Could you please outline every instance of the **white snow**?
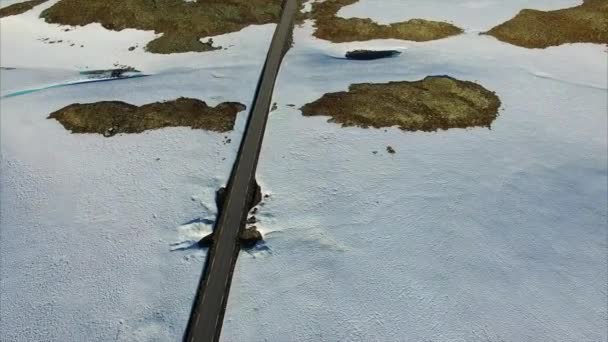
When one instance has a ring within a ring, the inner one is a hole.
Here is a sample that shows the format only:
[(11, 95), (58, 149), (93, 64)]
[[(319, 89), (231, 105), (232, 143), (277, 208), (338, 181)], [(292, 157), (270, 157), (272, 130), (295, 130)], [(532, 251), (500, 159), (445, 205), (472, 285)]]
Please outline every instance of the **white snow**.
[[(225, 101), (241, 102), (249, 107), (273, 30), (273, 24), (252, 28), (215, 40), (222, 43), (233, 42), (236, 47), (218, 52), (164, 56), (139, 53), (123, 59), (112, 52), (111, 46), (128, 45), (138, 40), (128, 32), (111, 32), (92, 25), (69, 32), (92, 43), (81, 50), (33, 42), (35, 37), (46, 35), (28, 15), (1, 19), (2, 31), (1, 49), (3, 67), (19, 67), (14, 70), (0, 70), (2, 96), (15, 91), (66, 83), (82, 77), (74, 69), (86, 64), (91, 69), (111, 67), (116, 62), (159, 73), (147, 77), (58, 87), (0, 99), (0, 189), (0, 340), (9, 342), (24, 341), (181, 341), (205, 258), (205, 252), (191, 247), (194, 241), (210, 232), (215, 215), (215, 191), (227, 181), (236, 154), (247, 115), (245, 110), (238, 115), (235, 130), (224, 134), (186, 128), (170, 128), (108, 138), (97, 135), (70, 134), (56, 121), (47, 119), (48, 114), (71, 103), (116, 100), (137, 104), (174, 99), (180, 96), (198, 98), (213, 106)], [(225, 135), (233, 141), (225, 144)]]
[[(236, 268), (222, 334), (223, 341), (606, 341), (607, 227), (607, 55), (603, 45), (581, 44), (530, 50), (502, 43), (491, 37), (470, 33), (433, 42), (415, 43), (394, 40), (365, 43), (333, 44), (312, 38), (310, 23), (296, 30), (294, 48), (287, 54), (274, 93), (279, 109), (270, 115), (258, 172), (259, 179), (273, 195), (257, 216), (266, 230), (267, 252), (262, 258), (242, 252)], [(326, 122), (328, 117), (303, 117), (297, 108), (329, 92), (346, 90), (351, 83), (408, 80), (443, 74), (476, 82), (497, 93), (503, 103), (499, 118), (489, 128), (459, 129), (429, 133), (404, 132), (396, 128), (379, 129), (345, 128)], [(350, 61), (332, 58), (347, 49), (372, 46), (405, 47), (401, 57), (371, 61)], [(358, 8), (366, 15), (383, 13), (384, 21), (397, 20), (389, 6), (401, 1), (362, 1)], [(451, 13), (451, 6), (433, 2), (424, 9), (439, 14)], [(493, 20), (515, 13), (495, 4)], [(384, 150), (390, 145), (397, 151), (393, 156)], [(476, 15), (466, 18), (476, 27)]]
[[(607, 54), (604, 46), (583, 43), (530, 51), (475, 34), (507, 19), (524, 7), (551, 9), (575, 5), (577, 1), (431, 2), (363, 0), (342, 10), (339, 15), (369, 17), (383, 23), (417, 17), (451, 21), (467, 30), (467, 34), (427, 43), (388, 40), (335, 44), (313, 38), (310, 21), (295, 31), (295, 44), (284, 61), (274, 94), (279, 109), (271, 113), (257, 175), (265, 193), (272, 194), (257, 215), (267, 245), (239, 256), (222, 333), (223, 341), (578, 341), (606, 341), (607, 229)], [(0, 94), (80, 80), (76, 70), (111, 68), (120, 63), (151, 73), (151, 77), (58, 87), (0, 100), (0, 341), (180, 341), (186, 324), (206, 253), (189, 247), (210, 231), (215, 212), (214, 191), (227, 181), (247, 115), (239, 114), (235, 130), (227, 135), (179, 127), (105, 138), (98, 135), (73, 135), (47, 115), (70, 103), (118, 100), (141, 104), (184, 96), (199, 98), (211, 104), (235, 100), (249, 106), (274, 25), (256, 26), (213, 40), (229, 50), (164, 56), (145, 53), (142, 48), (155, 34), (136, 30), (109, 31), (95, 24), (65, 32), (38, 19), (39, 12), (55, 0), (23, 15), (0, 19), (1, 66), (19, 68), (0, 71)], [(297, 108), (331, 91), (346, 90), (351, 83), (418, 79), (442, 74), (476, 82), (496, 92), (504, 105), (492, 128), (459, 129), (429, 133), (403, 132), (395, 128), (380, 129), (342, 128), (323, 117), (303, 117)], [(366, 62), (336, 59), (352, 48), (387, 48), (403, 50), (400, 57)], [(39, 42), (43, 37), (83, 44), (83, 48)], [(384, 151), (389, 144), (398, 152), (394, 156)], [(223, 145), (224, 135), (233, 141)]]
[(363, 18), (369, 18), (381, 24), (387, 24), (417, 18), (450, 22), (468, 31), (485, 31), (515, 16), (520, 10), (525, 8), (541, 10), (553, 10), (580, 5), (583, 0), (457, 0), (360, 0), (356, 3), (344, 7), (338, 12), (338, 16), (346, 18), (354, 17)]
[(0, 339), (4, 341), (104, 341), (116, 339), (120, 341), (179, 341), (185, 326), (204, 260), (205, 253), (196, 249), (177, 250), (189, 246), (197, 235), (210, 231), (211, 224), (184, 224), (192, 220), (213, 217), (215, 212), (214, 191), (226, 182), (235, 156), (246, 115), (240, 113), (236, 130), (225, 134), (234, 141), (228, 145), (222, 145), (223, 134), (180, 128), (163, 129), (142, 134), (118, 136), (108, 139), (98, 135), (70, 135), (54, 120), (45, 119), (50, 112), (74, 102), (90, 102), (102, 100), (121, 100), (139, 104), (185, 96), (202, 98), (212, 105), (225, 101), (238, 101), (249, 104), (258, 73), (255, 68), (233, 66), (227, 79), (214, 79), (209, 72), (199, 71), (185, 75), (136, 79), (52, 89), (17, 97), (1, 99), (2, 190), (0, 194), (2, 228), (0, 246), (2, 263), (1, 286), (2, 325)]

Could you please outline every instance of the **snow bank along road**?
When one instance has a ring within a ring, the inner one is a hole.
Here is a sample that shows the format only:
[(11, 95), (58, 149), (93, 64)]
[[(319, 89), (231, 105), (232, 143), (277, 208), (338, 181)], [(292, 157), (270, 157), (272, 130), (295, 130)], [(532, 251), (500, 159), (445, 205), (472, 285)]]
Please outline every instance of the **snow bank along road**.
[(244, 226), (248, 211), (250, 209), (248, 200), (255, 189), (255, 173), (271, 102), (274, 85), (282, 59), (290, 44), (294, 18), (297, 7), (297, 0), (285, 0), (281, 19), (274, 34), (254, 97), (249, 119), (234, 167), (227, 187), (226, 194), (214, 232), (214, 242), (210, 249), (205, 268), (194, 303), (184, 340), (188, 342), (193, 341), (218, 341), (220, 333), (234, 267), (239, 250), (238, 238), (240, 229)]

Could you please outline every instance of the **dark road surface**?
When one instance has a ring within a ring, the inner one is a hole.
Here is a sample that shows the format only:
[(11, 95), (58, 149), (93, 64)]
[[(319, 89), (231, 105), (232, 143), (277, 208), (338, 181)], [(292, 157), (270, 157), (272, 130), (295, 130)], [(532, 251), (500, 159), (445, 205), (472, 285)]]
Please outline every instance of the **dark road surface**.
[(274, 85), (282, 59), (289, 46), (297, 4), (297, 0), (285, 0), (281, 19), (275, 31), (256, 91), (247, 125), (226, 192), (225, 198), (219, 219), (214, 230), (214, 242), (210, 249), (206, 265), (193, 306), (184, 341), (209, 342), (219, 340), (226, 305), (233, 272), (239, 250), (239, 232), (245, 221), (249, 210), (249, 199), (255, 188), (255, 173), (271, 102)]

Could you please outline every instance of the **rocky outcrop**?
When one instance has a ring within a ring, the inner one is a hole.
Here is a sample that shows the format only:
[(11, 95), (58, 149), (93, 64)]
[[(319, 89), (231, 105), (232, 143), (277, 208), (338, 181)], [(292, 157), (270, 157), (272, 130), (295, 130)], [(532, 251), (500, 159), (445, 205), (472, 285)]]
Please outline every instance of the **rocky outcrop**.
[(47, 1), (48, 0), (32, 0), (30, 1), (20, 2), (4, 7), (0, 9), (0, 18), (14, 15), (18, 15), (30, 10), (35, 7)]
[(69, 105), (50, 114), (48, 118), (56, 120), (73, 133), (97, 133), (107, 137), (122, 133), (140, 133), (144, 131), (169, 127), (190, 127), (194, 129), (201, 129), (218, 132), (225, 132), (233, 129), (237, 113), (245, 109), (243, 104), (232, 102), (221, 103), (214, 107), (210, 107), (203, 101), (196, 99), (182, 97), (174, 100), (162, 102), (156, 102), (139, 106), (119, 101), (106, 101), (83, 104), (78, 103)]
[(259, 241), (263, 241), (263, 235), (258, 231), (256, 226), (252, 226), (247, 228), (242, 229), (239, 236), (240, 244), (241, 242), (241, 247), (246, 248), (251, 248), (255, 246)]
[(198, 242), (198, 246), (202, 248), (210, 248), (214, 241), (214, 233), (212, 232), (203, 238)]
[(331, 117), (330, 121), (347, 126), (372, 127), (379, 128), (396, 126), (405, 131), (435, 131), (441, 129), (477, 127), (489, 127), (498, 116), (498, 112), (501, 102), (495, 93), (474, 82), (460, 80), (447, 76), (428, 76), (421, 80), (383, 83), (372, 83), (350, 84), (348, 91), (329, 93), (314, 101), (305, 105), (301, 109), (303, 115), (308, 116), (322, 115)]

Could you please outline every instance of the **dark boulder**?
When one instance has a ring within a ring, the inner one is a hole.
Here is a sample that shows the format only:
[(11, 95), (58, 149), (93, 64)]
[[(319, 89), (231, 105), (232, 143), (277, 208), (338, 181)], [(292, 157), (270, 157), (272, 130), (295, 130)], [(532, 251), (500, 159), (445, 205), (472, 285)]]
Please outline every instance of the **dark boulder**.
[(198, 243), (198, 246), (202, 248), (210, 248), (214, 241), (213, 234), (214, 233), (211, 233), (201, 239)]
[(350, 51), (346, 53), (345, 57), (348, 59), (357, 60), (373, 60), (377, 59), (395, 57), (401, 54), (401, 52), (396, 50), (353, 50), (355, 51)]
[(261, 233), (258, 231), (256, 226), (251, 226), (253, 227), (246, 228), (241, 230), (239, 237), (241, 245), (244, 248), (250, 248), (254, 247), (257, 242), (262, 241), (263, 241), (263, 237)]
[(261, 188), (257, 182), (258, 181), (254, 180), (254, 185), (253, 189), (250, 194), (249, 204), (249, 208), (248, 209), (250, 210), (256, 206), (260, 203), (262, 199), (262, 195)]

